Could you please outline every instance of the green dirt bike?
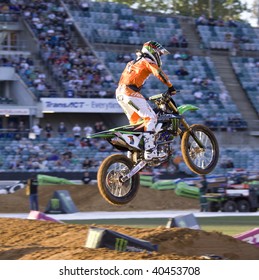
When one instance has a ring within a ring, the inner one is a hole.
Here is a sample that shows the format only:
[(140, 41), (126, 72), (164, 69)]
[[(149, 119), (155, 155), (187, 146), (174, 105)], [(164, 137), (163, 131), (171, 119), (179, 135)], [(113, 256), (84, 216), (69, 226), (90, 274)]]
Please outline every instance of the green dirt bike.
[(198, 110), (198, 107), (188, 104), (177, 107), (172, 97), (166, 93), (163, 93), (150, 97), (149, 100), (154, 103), (156, 108), (154, 109), (158, 116), (158, 120), (155, 131), (158, 154), (162, 151), (166, 152), (166, 156), (148, 161), (144, 159), (144, 136), (143, 123), (139, 123), (135, 125), (127, 125), (92, 134), (89, 138), (102, 138), (108, 141), (112, 145), (124, 153), (109, 155), (100, 165), (97, 175), (97, 182), (100, 193), (109, 203), (116, 205), (123, 205), (128, 203), (136, 196), (140, 183), (140, 177), (139, 172), (146, 166), (158, 166), (169, 160), (173, 153), (173, 144), (175, 137), (181, 137), (181, 151), (183, 159), (185, 163), (191, 171), (199, 175), (205, 175), (213, 171), (217, 164), (219, 156), (219, 148), (218, 143), (212, 131), (206, 126), (199, 124), (188, 125), (183, 115), (185, 112)]

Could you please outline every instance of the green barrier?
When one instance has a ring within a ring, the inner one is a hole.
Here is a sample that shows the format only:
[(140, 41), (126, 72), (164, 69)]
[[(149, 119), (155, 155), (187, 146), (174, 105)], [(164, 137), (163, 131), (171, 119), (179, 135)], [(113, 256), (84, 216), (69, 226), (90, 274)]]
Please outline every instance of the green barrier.
[(167, 190), (174, 189), (176, 188), (176, 184), (171, 180), (160, 180), (156, 182), (155, 182), (152, 187), (153, 189), (162, 190)]
[(179, 182), (176, 187), (175, 190), (175, 192), (177, 195), (192, 198), (198, 198), (199, 196), (199, 188), (195, 187), (196, 186), (191, 186), (184, 182)]
[(54, 184), (60, 184), (75, 185), (75, 183), (66, 179), (52, 176), (44, 175), (39, 175), (41, 174), (37, 175), (38, 183), (39, 185)]
[(149, 175), (140, 175), (140, 180), (146, 181), (150, 181), (148, 182), (153, 181), (153, 176)]
[(140, 183), (142, 186), (151, 187), (152, 187), (153, 183), (153, 178), (152, 176), (144, 175), (140, 175)]

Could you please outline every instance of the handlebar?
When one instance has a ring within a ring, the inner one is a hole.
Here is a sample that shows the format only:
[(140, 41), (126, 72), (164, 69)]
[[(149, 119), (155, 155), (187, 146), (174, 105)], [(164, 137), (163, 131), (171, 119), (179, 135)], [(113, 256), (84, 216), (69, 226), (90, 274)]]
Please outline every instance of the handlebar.
[[(154, 100), (159, 99), (165, 97), (172, 97), (172, 95), (169, 95), (167, 92), (166, 90), (166, 92), (151, 96), (150, 98), (149, 96), (149, 100)], [(178, 93), (181, 91), (179, 90), (175, 91)]]

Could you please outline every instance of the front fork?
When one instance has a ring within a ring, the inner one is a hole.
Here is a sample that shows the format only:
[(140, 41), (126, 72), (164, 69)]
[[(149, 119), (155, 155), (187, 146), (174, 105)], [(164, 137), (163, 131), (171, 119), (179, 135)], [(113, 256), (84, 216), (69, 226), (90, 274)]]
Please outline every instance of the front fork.
[(198, 148), (204, 149), (204, 145), (203, 144), (200, 140), (196, 135), (195, 133), (190, 127), (184, 119), (182, 119), (182, 123), (185, 128), (185, 129), (190, 131), (190, 134), (198, 145), (200, 147)]
[(123, 183), (130, 179), (131, 178), (136, 174), (142, 169), (146, 166), (147, 162), (144, 160), (141, 161), (126, 175), (121, 178), (120, 179), (122, 183), (123, 181)]
[[(184, 118), (183, 119), (182, 117), (181, 122), (187, 132), (188, 129), (190, 132), (190, 134), (196, 142), (201, 149), (204, 149), (204, 146), (195, 134), (190, 128), (190, 127), (187, 122), (186, 122)], [(178, 110), (175, 103), (169, 98), (170, 99), (167, 99), (168, 104), (170, 108), (174, 113), (178, 113)], [(182, 133), (181, 129), (179, 127), (178, 129), (178, 135), (181, 135)]]

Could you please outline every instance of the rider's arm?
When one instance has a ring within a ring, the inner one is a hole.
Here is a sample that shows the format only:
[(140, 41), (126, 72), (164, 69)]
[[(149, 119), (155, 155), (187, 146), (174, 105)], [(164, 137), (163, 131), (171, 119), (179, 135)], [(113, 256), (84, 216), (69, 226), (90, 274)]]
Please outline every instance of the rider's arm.
[(148, 62), (146, 63), (148, 68), (152, 73), (155, 77), (156, 77), (162, 82), (170, 88), (171, 86), (172, 88), (172, 84), (169, 79), (167, 75), (163, 72), (161, 68), (156, 65), (155, 63), (150, 63)]

